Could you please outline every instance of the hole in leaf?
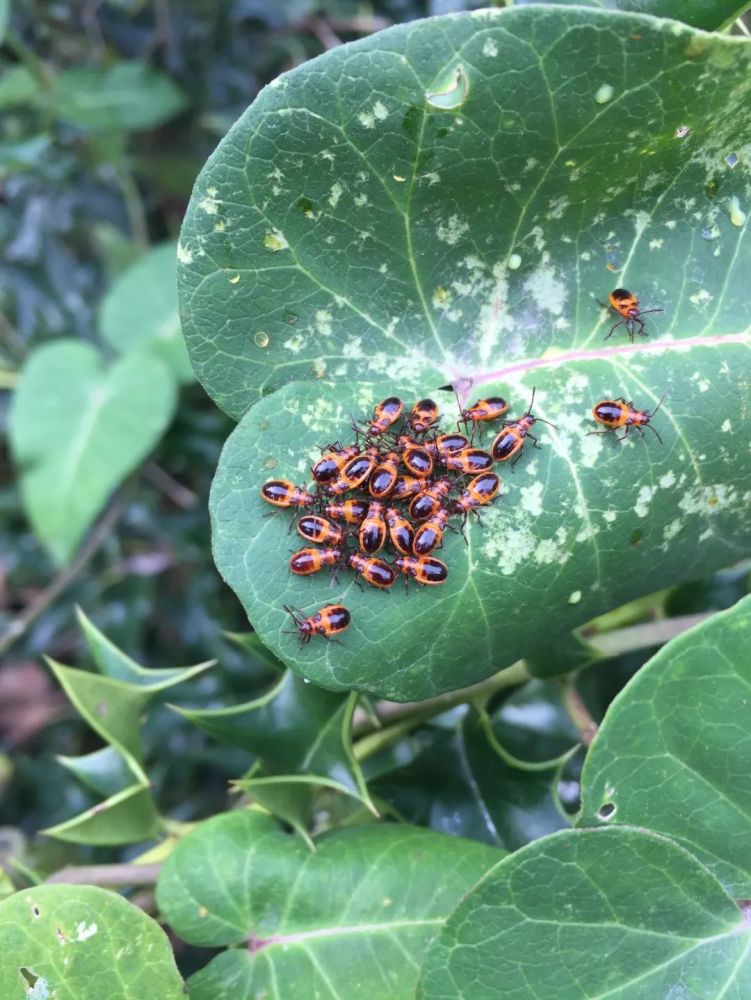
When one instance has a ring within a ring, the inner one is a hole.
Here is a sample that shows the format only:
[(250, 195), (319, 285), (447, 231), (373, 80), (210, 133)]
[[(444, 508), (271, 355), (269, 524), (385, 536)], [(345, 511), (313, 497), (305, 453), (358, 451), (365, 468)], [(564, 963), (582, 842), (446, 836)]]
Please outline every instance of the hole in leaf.
[(29, 969), (25, 967), (19, 967), (19, 971), (21, 975), (26, 982), (30, 987), (34, 987), (39, 979), (40, 978)]
[(683, 138), (687, 136), (690, 132), (690, 126), (686, 125), (681, 125), (676, 128), (674, 135), (675, 138)]
[(303, 196), (298, 199), (296, 203), (297, 208), (308, 218), (315, 218), (315, 205), (311, 200)]
[(719, 177), (712, 177), (705, 186), (705, 193), (709, 198), (713, 198), (717, 193), (719, 189), (720, 185)]
[(598, 818), (602, 820), (608, 820), (615, 814), (616, 810), (615, 803), (607, 802), (602, 805), (598, 811)]
[(737, 153), (731, 152), (726, 158), (726, 162), (730, 168), (734, 168), (737, 164), (739, 160)]
[(254, 342), (258, 347), (263, 348), (268, 347), (270, 339), (267, 333), (263, 331), (258, 331), (254, 336)]
[(748, 924), (751, 923), (751, 899), (739, 899), (735, 901), (742, 914), (744, 923)]
[(97, 714), (102, 717), (105, 717), (108, 713), (108, 705), (106, 701), (101, 701), (97, 706)]
[(39, 908), (35, 903), (33, 906), (32, 904), (32, 912), (35, 917), (38, 918), (41, 916), (41, 912)]
[(438, 83), (434, 91), (426, 93), (426, 100), (432, 106), (440, 110), (455, 110), (461, 107), (467, 99), (469, 92), (469, 81), (463, 66), (457, 65), (454, 69), (449, 80)]

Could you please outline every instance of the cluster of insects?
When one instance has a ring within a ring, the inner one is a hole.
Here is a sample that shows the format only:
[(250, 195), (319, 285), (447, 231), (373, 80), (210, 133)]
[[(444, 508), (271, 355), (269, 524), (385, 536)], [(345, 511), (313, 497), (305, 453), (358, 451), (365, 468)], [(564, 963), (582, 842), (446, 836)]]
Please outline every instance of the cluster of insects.
[[(483, 399), (461, 410), (456, 432), (438, 433), (439, 407), (432, 399), (421, 399), (405, 414), (405, 404), (394, 395), (376, 404), (372, 419), (362, 424), (352, 421), (355, 439), (352, 444), (333, 443), (321, 449), (321, 456), (310, 469), (316, 485), (310, 489), (285, 480), (271, 480), (261, 487), (261, 496), (268, 504), (294, 512), (296, 531), (306, 544), (291, 555), (288, 568), (297, 576), (310, 576), (328, 567), (335, 581), (340, 570), (353, 569), (356, 581), (381, 590), (389, 590), (400, 576), (424, 586), (439, 586), (448, 579), (448, 565), (436, 556), (453, 518), (462, 519), (458, 529), (464, 538), (468, 519), (492, 503), (500, 491), (501, 479), (492, 469), (494, 463), (518, 462), (528, 438), (539, 447), (532, 429), (537, 422), (550, 423), (533, 414), (535, 389), (527, 410), (515, 419), (505, 419), (510, 404), (500, 396)], [(652, 411), (638, 409), (623, 397), (597, 402), (591, 414), (607, 430), (590, 433), (624, 432), (615, 441), (623, 441), (633, 427), (643, 435), (646, 426), (662, 439), (649, 422), (661, 403)], [(331, 642), (350, 625), (351, 613), (341, 604), (327, 604), (310, 616), (285, 605), (302, 645), (318, 634)], [(660, 310), (640, 310), (636, 297), (621, 288), (610, 293), (610, 305), (621, 317), (608, 335), (624, 324), (631, 340), (643, 333), (642, 313)], [(501, 422), (488, 450), (475, 446), (475, 437), (491, 422)], [(383, 557), (391, 549), (392, 561)]]

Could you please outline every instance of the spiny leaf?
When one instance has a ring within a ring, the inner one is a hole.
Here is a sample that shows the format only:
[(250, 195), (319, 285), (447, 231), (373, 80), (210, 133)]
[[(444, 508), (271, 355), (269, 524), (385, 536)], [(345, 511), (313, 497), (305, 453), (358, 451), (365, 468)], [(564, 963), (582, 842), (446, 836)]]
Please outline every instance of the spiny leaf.
[(318, 996), (321, 1000), (352, 995), (353, 982), (363, 997), (407, 998), (413, 996), (417, 972), (426, 943), (461, 896), (499, 857), (499, 852), (479, 844), (410, 827), (375, 825), (320, 836), (313, 854), (295, 838), (284, 834), (270, 818), (250, 811), (239, 811), (210, 819), (181, 841), (165, 864), (156, 889), (160, 910), (176, 932), (188, 942), (202, 946), (247, 945), (221, 953), (190, 980), (191, 997), (197, 1000), (216, 1000), (231, 979), (233, 1000), (249, 1000), (265, 992), (268, 997)]
[(95, 626), (79, 607), (77, 613), (78, 621), (100, 674), (128, 685), (146, 690), (150, 696), (157, 692), (165, 691), (179, 683), (186, 681), (216, 664), (214, 660), (183, 668), (144, 668), (125, 654)]
[[(751, 988), (748, 922), (744, 907), (739, 909), (710, 872), (674, 842), (643, 830), (627, 827), (609, 830), (566, 831), (537, 841), (499, 863), (455, 910), (428, 950), (417, 995), (422, 1000), (560, 1000), (563, 996), (639, 1000), (646, 997), (689, 996), (740, 1000)], [(587, 961), (592, 954), (608, 957), (602, 961)]]
[[(359, 766), (353, 757), (351, 745), (351, 719), (357, 696), (335, 694), (312, 685), (288, 671), (273, 688), (261, 697), (245, 704), (221, 709), (179, 711), (203, 730), (221, 741), (250, 750), (262, 765), (262, 771), (253, 778), (271, 779), (297, 774), (314, 781), (318, 780), (369, 802), (368, 796)], [(242, 786), (253, 795), (252, 782)]]
[(110, 1000), (131, 1000), (135, 997), (158, 997), (162, 1000), (184, 1000), (183, 986), (167, 937), (158, 924), (140, 909), (115, 893), (94, 886), (44, 885), (21, 891), (0, 903), (0, 994), (4, 1000), (52, 1000), (81, 1000), (85, 997), (106, 997)]
[(111, 796), (102, 802), (61, 823), (40, 831), (50, 837), (79, 844), (104, 845), (115, 845), (136, 843), (155, 837), (159, 830), (160, 823), (149, 784), (136, 783)]
[(751, 896), (751, 866), (746, 848), (750, 836), (749, 806), (751, 791), (747, 763), (751, 741), (751, 725), (746, 708), (751, 677), (751, 596), (730, 609), (716, 615), (665, 645), (635, 676), (613, 702), (592, 745), (582, 777), (582, 825), (635, 824), (672, 836), (695, 854), (735, 897)]

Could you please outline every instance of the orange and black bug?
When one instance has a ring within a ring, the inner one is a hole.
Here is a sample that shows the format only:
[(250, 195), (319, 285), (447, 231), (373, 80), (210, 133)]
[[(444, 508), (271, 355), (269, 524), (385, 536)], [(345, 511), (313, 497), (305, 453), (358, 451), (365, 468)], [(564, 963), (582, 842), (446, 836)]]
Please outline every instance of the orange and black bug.
[(376, 447), (370, 447), (364, 452), (355, 456), (347, 462), (338, 477), (328, 487), (328, 491), (335, 495), (340, 495), (348, 491), (356, 489), (368, 479), (381, 455)]
[(413, 550), (413, 544), (415, 532), (414, 528), (406, 518), (395, 508), (390, 507), (386, 509), (386, 521), (391, 542), (394, 548), (402, 555), (411, 555)]
[(396, 397), (389, 397), (379, 403), (374, 407), (374, 418), (367, 431), (367, 436), (374, 437), (378, 437), (385, 433), (400, 417), (403, 411), (403, 402)]
[(413, 441), (407, 436), (402, 435), (398, 440), (398, 445), (400, 449), (402, 462), (409, 472), (415, 476), (423, 479), (431, 475), (434, 465), (433, 459), (430, 453), (424, 446)]
[(489, 469), (492, 465), (492, 456), (481, 449), (467, 448), (457, 452), (448, 454), (441, 460), (448, 470), (474, 475)]
[(394, 565), (405, 577), (405, 587), (410, 577), (422, 585), (437, 585), (446, 581), (448, 574), (448, 569), (442, 561), (430, 556), (399, 556), (394, 560)]
[(399, 476), (395, 484), (391, 497), (392, 500), (397, 499), (404, 499), (419, 493), (425, 489), (426, 485), (426, 481), (412, 476)]
[(499, 491), (501, 482), (499, 477), (490, 471), (477, 476), (468, 483), (460, 498), (454, 504), (453, 513), (464, 515), (461, 531), (464, 536), (464, 526), (471, 512), (479, 518), (477, 508), (492, 503)]
[(311, 471), (314, 479), (320, 484), (324, 485), (337, 479), (348, 460), (356, 456), (359, 450), (355, 445), (347, 448), (329, 450), (312, 466)]
[(422, 399), (415, 403), (409, 417), (409, 423), (414, 433), (419, 434), (425, 433), (431, 426), (437, 422), (439, 415), (439, 407), (432, 399)]
[(347, 557), (347, 562), (350, 567), (355, 570), (356, 576), (360, 575), (370, 586), (381, 589), (388, 589), (393, 585), (396, 579), (396, 573), (390, 565), (380, 558), (363, 556), (359, 553), (349, 553)]
[(500, 419), (506, 414), (509, 408), (508, 402), (500, 397), (490, 397), (479, 400), (467, 408), (460, 408), (460, 417), (457, 423), (458, 427), (462, 425), (467, 429), (469, 423), (473, 423), (473, 434), (476, 425), (480, 423)]
[(414, 497), (409, 506), (409, 513), (413, 520), (423, 521), (434, 515), (448, 495), (451, 485), (448, 479), (442, 479), (434, 483)]
[(368, 555), (375, 555), (385, 544), (387, 533), (386, 524), (384, 516), (384, 505), (380, 502), (372, 502), (369, 507), (367, 515), (359, 527), (358, 539), (361, 550)]
[(376, 466), (371, 475), (368, 486), (368, 490), (371, 496), (378, 500), (386, 499), (393, 490), (397, 480), (400, 457), (397, 452), (392, 451), (387, 453), (380, 463)]
[(338, 547), (328, 547), (320, 549), (306, 547), (295, 552), (290, 559), (290, 569), (294, 574), (304, 576), (310, 575), (319, 571), (325, 566), (331, 567), (334, 574), (336, 566), (340, 563), (342, 556), (342, 550)]
[(534, 443), (535, 447), (539, 447), (536, 437), (530, 433), (531, 427), (538, 421), (553, 426), (550, 422), (534, 416), (531, 410), (534, 403), (535, 389), (533, 388), (529, 409), (520, 418), (514, 421), (504, 422), (504, 427), (494, 440), (491, 451), (493, 459), (500, 462), (514, 458), (514, 465), (518, 460), (528, 436)]
[(293, 619), (301, 645), (308, 643), (314, 635), (319, 635), (329, 641), (340, 641), (334, 637), (347, 629), (351, 620), (350, 612), (342, 605), (326, 605), (312, 615), (305, 617), (299, 617), (295, 612), (300, 610), (284, 605), (284, 609)]
[(298, 487), (286, 480), (271, 480), (262, 486), (260, 492), (263, 499), (276, 507), (289, 509), (294, 507), (301, 508), (313, 506), (316, 498), (302, 487)]
[(468, 446), (469, 442), (466, 436), (459, 433), (449, 433), (437, 436), (433, 441), (425, 441), (424, 446), (430, 453), (435, 458), (441, 459), (448, 454), (459, 451)]
[(450, 514), (446, 509), (439, 509), (430, 519), (423, 522), (416, 530), (413, 545), (413, 551), (416, 556), (425, 556), (441, 545)]
[(334, 502), (327, 504), (324, 508), (324, 512), (327, 516), (336, 520), (341, 520), (348, 524), (359, 524), (365, 516), (369, 505), (367, 501), (356, 499), (351, 499), (341, 502)]
[(640, 317), (649, 313), (663, 312), (663, 308), (655, 308), (644, 310), (640, 308), (638, 297), (624, 288), (617, 288), (610, 292), (608, 306), (603, 303), (598, 303), (606, 308), (610, 308), (619, 318), (610, 330), (605, 339), (609, 338), (621, 324), (625, 326), (632, 344), (636, 335), (645, 336), (644, 329), (645, 323)]
[(344, 538), (344, 533), (342, 529), (325, 518), (319, 515), (306, 515), (297, 522), (296, 529), (299, 535), (307, 541), (330, 546), (340, 546)]
[(624, 427), (623, 435), (615, 437), (616, 442), (624, 441), (633, 426), (644, 437), (643, 427), (647, 427), (654, 432), (661, 444), (663, 443), (658, 431), (649, 422), (659, 409), (663, 401), (661, 398), (653, 411), (635, 409), (632, 402), (620, 397), (614, 400), (604, 400), (597, 403), (592, 411), (593, 416), (596, 421), (606, 426), (609, 430), (599, 432), (595, 431), (590, 434), (605, 434)]

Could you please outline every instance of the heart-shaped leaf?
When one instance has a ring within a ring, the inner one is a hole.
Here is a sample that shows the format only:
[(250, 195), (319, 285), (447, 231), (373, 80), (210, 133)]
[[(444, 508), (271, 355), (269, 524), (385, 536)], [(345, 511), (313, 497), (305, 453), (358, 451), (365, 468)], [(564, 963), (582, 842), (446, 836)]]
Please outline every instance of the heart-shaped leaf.
[[(283, 661), (329, 688), (363, 688), (398, 699), (419, 698), (478, 680), (540, 645), (540, 615), (548, 640), (645, 591), (644, 554), (651, 553), (649, 590), (687, 579), (746, 555), (751, 545), (750, 462), (744, 415), (749, 356), (746, 278), (751, 262), (747, 217), (751, 199), (745, 156), (751, 147), (751, 42), (704, 35), (674, 23), (609, 11), (546, 6), (481, 12), (401, 26), (302, 66), (267, 88), (221, 144), (198, 181), (179, 245), (182, 322), (197, 373), (219, 404), (242, 421), (225, 448), (212, 495), (216, 563), (244, 604), (259, 635)], [(378, 398), (395, 393), (409, 402), (454, 383), (463, 397), (502, 394), (519, 417), (537, 387), (534, 413), (549, 422), (512, 474), (505, 464), (503, 495), (465, 545), (454, 537), (444, 547), (450, 574), (446, 585), (408, 599), (290, 578), (284, 517), (264, 524), (258, 489), (271, 476), (305, 482), (317, 447), (348, 435), (349, 413), (362, 416)], [(293, 636), (284, 636), (284, 602), (315, 609), (335, 597), (345, 598), (354, 620), (340, 647), (314, 642), (300, 651)], [(623, 396), (654, 416), (646, 439), (616, 446), (595, 431), (590, 409), (598, 400)], [(644, 307), (665, 310), (645, 317), (647, 337), (630, 339), (598, 305), (615, 283), (635, 290)]]
[(751, 596), (671, 641), (634, 677), (613, 702), (590, 749), (582, 778), (582, 825), (635, 824), (669, 835), (691, 850), (735, 897), (751, 897), (751, 864), (747, 849), (750, 834), (751, 781), (747, 764), (751, 742), (751, 722), (747, 708), (751, 678)]
[[(610, 830), (567, 831), (541, 839), (502, 861), (459, 905), (428, 950), (417, 995), (422, 1000), (549, 1000), (580, 997), (638, 1000), (648, 997), (742, 998), (751, 990), (751, 971), (747, 901), (737, 906), (710, 872), (676, 843), (647, 831), (627, 827)], [(588, 960), (588, 956), (607, 956), (601, 961)]]
[(184, 1000), (183, 986), (168, 939), (158, 924), (140, 909), (115, 893), (94, 886), (42, 885), (19, 892), (0, 903), (0, 994), (5, 1000), (82, 1000), (86, 997), (106, 997), (110, 1000), (131, 1000), (135, 997), (158, 997), (162, 1000)]
[(134, 354), (105, 369), (94, 348), (81, 342), (64, 339), (36, 350), (26, 365), (14, 396), (9, 419), (10, 442), (20, 473), (24, 504), (35, 531), (57, 561), (67, 562), (113, 489), (150, 452), (170, 421), (175, 403), (175, 385), (166, 368), (158, 359)]
[(152, 128), (172, 118), (186, 106), (186, 95), (169, 76), (138, 60), (117, 62), (106, 70), (89, 67), (75, 67), (64, 70), (58, 75), (53, 92), (45, 97), (51, 102), (57, 117), (86, 130), (109, 132), (121, 129), (134, 130)]
[(175, 244), (169, 243), (152, 249), (117, 278), (102, 303), (100, 323), (102, 337), (120, 354), (128, 354), (135, 350), (148, 351), (161, 359), (180, 382), (192, 382), (194, 377), (181, 332), (177, 302)]
[(176, 932), (189, 943), (210, 947), (231, 946), (190, 979), (191, 1000), (214, 1000), (225, 995), (230, 981), (233, 1000), (245, 1000), (264, 995), (282, 998), (309, 996), (327, 1000), (352, 996), (352, 983), (357, 983), (359, 997), (411, 998), (425, 946), (464, 892), (502, 856), (497, 850), (466, 840), (447, 837), (413, 827), (382, 825), (336, 831), (318, 838), (313, 854), (299, 839), (284, 834), (273, 820), (259, 813), (245, 810), (219, 816), (203, 823), (178, 844), (162, 869), (157, 887), (159, 909)]

